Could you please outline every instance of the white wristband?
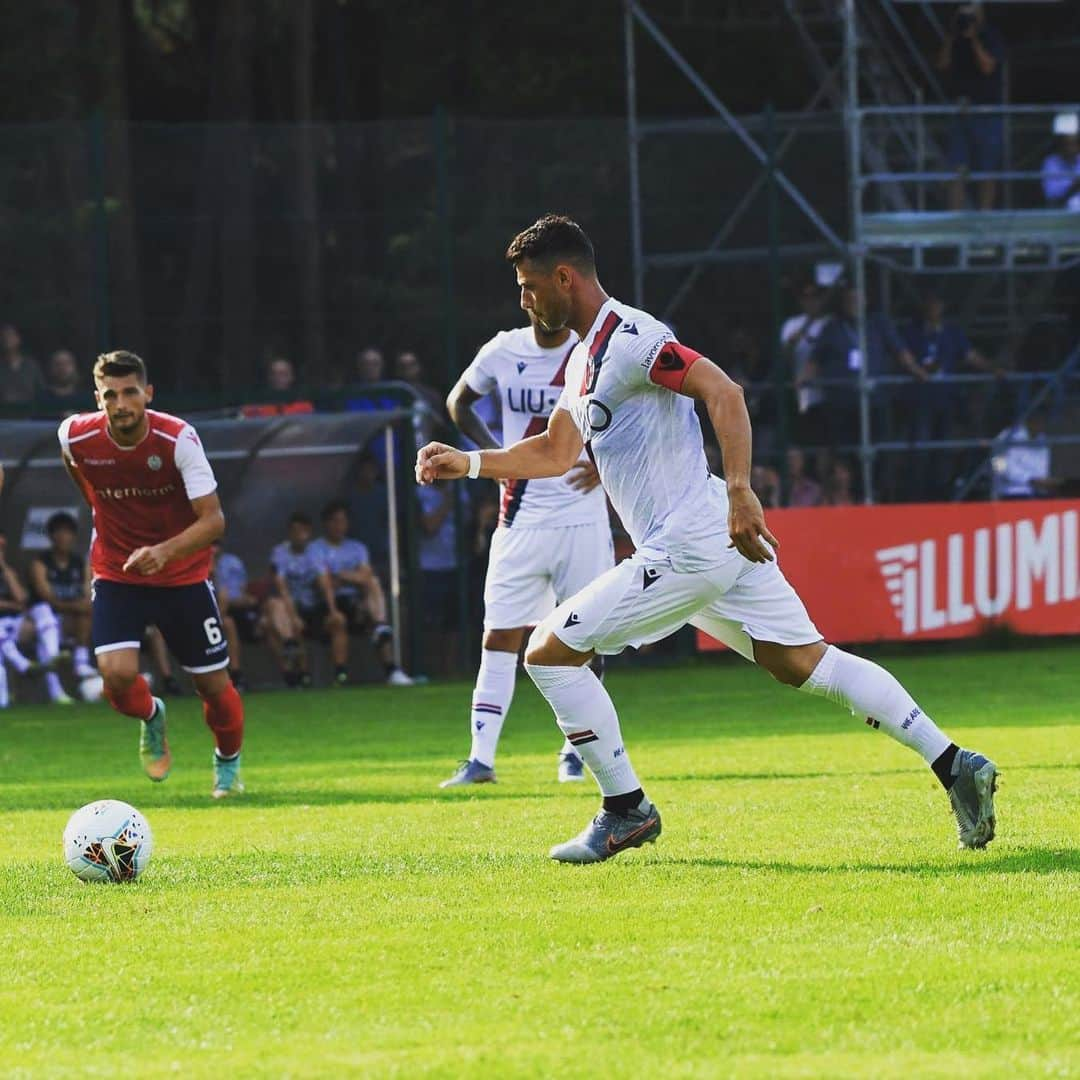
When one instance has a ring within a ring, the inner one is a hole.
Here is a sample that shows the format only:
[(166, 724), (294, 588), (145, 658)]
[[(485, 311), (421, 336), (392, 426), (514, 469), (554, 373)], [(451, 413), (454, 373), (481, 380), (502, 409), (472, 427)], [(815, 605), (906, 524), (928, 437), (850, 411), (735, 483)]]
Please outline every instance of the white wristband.
[(481, 456), (480, 451), (469, 451), (467, 455), (469, 463), (467, 475), (469, 479), (475, 479), (479, 478), (481, 463)]

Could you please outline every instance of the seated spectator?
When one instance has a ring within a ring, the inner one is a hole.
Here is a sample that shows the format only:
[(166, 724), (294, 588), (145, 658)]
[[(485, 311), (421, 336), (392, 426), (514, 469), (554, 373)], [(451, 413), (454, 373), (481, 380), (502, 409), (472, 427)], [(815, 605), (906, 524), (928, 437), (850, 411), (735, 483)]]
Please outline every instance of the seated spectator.
[[(931, 285), (924, 291), (921, 314), (904, 325), (901, 334), (907, 349), (906, 370), (916, 377), (917, 382), (897, 395), (903, 406), (905, 437), (913, 443), (942, 440), (952, 437), (957, 420), (962, 415), (965, 396), (961, 387), (946, 381), (948, 376), (960, 374), (963, 367), (1001, 374), (969, 341), (963, 329), (956, 323), (945, 319), (946, 306), (942, 293)], [(913, 455), (908, 462), (903, 494), (910, 501), (928, 501), (947, 497), (951, 461), (949, 453), (931, 450)]]
[[(982, 4), (966, 3), (957, 9), (937, 56), (936, 66), (946, 77), (947, 91), (960, 108), (953, 121), (948, 154), (949, 163), (959, 171), (949, 188), (950, 210), (963, 210), (965, 203), (965, 176), (969, 171), (990, 172), (1003, 170), (1004, 120), (1001, 114), (966, 112), (966, 106), (1001, 105), (1004, 100), (1003, 70), (1005, 59), (1004, 41), (996, 29), (987, 23)], [(977, 182), (977, 203), (980, 210), (992, 210), (996, 197), (997, 179), (983, 179)]]
[(274, 547), (271, 553), (271, 564), (276, 594), (267, 597), (264, 607), (268, 637), (279, 663), (285, 683), (291, 687), (310, 687), (312, 682), (304, 641), (304, 635), (329, 638), (331, 649), (337, 656), (347, 652), (347, 625), (344, 615), (337, 609), (331, 577), (311, 549), (313, 530), (311, 519), (301, 512), (295, 512), (289, 517), (287, 539)]
[(78, 366), (74, 353), (66, 349), (60, 349), (51, 354), (46, 365), (46, 376), (35, 401), (35, 411), (42, 416), (52, 418), (63, 418), (76, 413), (92, 410), (94, 406), (89, 384), (83, 385), (80, 379)]
[(314, 412), (314, 406), (297, 386), (294, 366), (290, 360), (281, 356), (274, 356), (267, 364), (265, 385), (259, 396), (258, 402), (243, 406), (240, 415), (250, 418), (292, 414), (305, 414)]
[(816, 446), (824, 442), (827, 428), (824, 413), (825, 393), (815, 383), (814, 353), (822, 331), (829, 321), (825, 309), (825, 298), (820, 287), (810, 278), (799, 286), (798, 295), (801, 312), (787, 319), (781, 327), (781, 343), (788, 357), (788, 364), (795, 384), (797, 412), (795, 424), (795, 439), (802, 444)]
[[(46, 674), (49, 699), (53, 704), (70, 705), (73, 701), (65, 692), (52, 666), (56, 655), (42, 643), (38, 629), (39, 620), (27, 612), (28, 593), (17, 572), (6, 560), (6, 537), (0, 535), (0, 708), (7, 708), (10, 702), (7, 674), (8, 663), (21, 675)], [(31, 661), (19, 646), (29, 646), (36, 638), (38, 661)], [(44, 654), (52, 657), (46, 664), (40, 660)], [(51, 622), (58, 634), (58, 624), (53, 616)]]
[(830, 506), (849, 506), (857, 504), (853, 488), (853, 471), (851, 465), (843, 457), (833, 460), (825, 483), (823, 505)]
[(367, 548), (361, 541), (348, 537), (349, 519), (346, 503), (336, 500), (324, 507), (321, 516), (323, 536), (313, 541), (310, 547), (313, 557), (330, 576), (336, 608), (346, 619), (347, 633), (343, 640), (338, 636), (331, 641), (337, 648), (332, 657), (335, 668), (335, 682), (339, 685), (347, 684), (348, 634), (369, 634), (378, 658), (384, 668), (387, 684), (394, 686), (412, 685), (412, 680), (397, 665), (394, 658), (394, 631), (387, 621), (386, 600), (380, 580), (373, 570)]
[(757, 496), (763, 508), (772, 509), (780, 506), (780, 479), (775, 467), (764, 465), (754, 465), (751, 471), (751, 488)]
[(262, 621), (259, 598), (250, 589), (246, 567), (239, 556), (223, 551), (220, 540), (211, 545), (212, 558), (211, 577), (215, 590), (222, 619), (222, 625), (228, 646), (230, 679), (240, 692), (248, 689), (242, 668), (242, 643), (255, 643), (262, 635)]
[(429, 404), (438, 417), (443, 417), (445, 413), (443, 394), (426, 383), (424, 369), (415, 352), (407, 349), (398, 353), (395, 362), (394, 374), (396, 378), (409, 384), (415, 392)]
[[(50, 542), (50, 549), (31, 558), (28, 570), (31, 603), (29, 613), (37, 631), (40, 658), (44, 664), (53, 664), (60, 653), (62, 638), (74, 642), (73, 668), (76, 678), (82, 679), (96, 675), (97, 671), (90, 659), (91, 629), (90, 586), (86, 560), (75, 548), (78, 535), (78, 523), (71, 514), (61, 511), (51, 515), (46, 523), (46, 533)], [(57, 679), (51, 672), (47, 679)]]
[[(454, 490), (447, 481), (416, 488), (420, 509), (421, 534), (419, 556), (426, 635), (425, 655), (437, 662), (445, 674), (460, 667), (459, 649), (460, 641), (458, 552), (454, 510)], [(457, 488), (460, 497), (466, 497), (460, 484)]]
[[(367, 346), (358, 353), (355, 363), (355, 377), (345, 388), (343, 406), (345, 411), (372, 411), (391, 410), (403, 407), (401, 397), (391, 389), (380, 385), (386, 381), (385, 362), (382, 351), (374, 346)], [(381, 448), (377, 452), (380, 456), (384, 453)]]
[(355, 363), (355, 382), (362, 384), (376, 383), (385, 380), (385, 363), (383, 351), (374, 346), (367, 346), (358, 353)]
[(0, 405), (31, 405), (41, 392), (42, 380), (37, 360), (23, 351), (21, 335), (12, 324), (0, 325)]
[[(857, 323), (861, 300), (858, 290), (850, 285), (841, 290), (839, 309), (822, 330), (813, 354), (813, 376), (827, 381), (822, 387), (826, 442), (831, 447), (856, 444), (860, 439), (860, 406), (858, 382), (863, 365)], [(911, 370), (915, 360), (898, 334), (892, 320), (882, 313), (872, 313), (866, 316), (867, 372), (868, 379), (892, 373), (896, 364)], [(880, 387), (870, 391), (871, 421), (871, 437), (876, 440), (888, 437), (892, 428), (887, 395)]]
[(1062, 486), (1062, 479), (1051, 476), (1051, 448), (1045, 437), (1046, 427), (1046, 413), (1038, 409), (1026, 419), (1001, 432), (997, 438), (998, 446), (992, 459), (992, 498), (997, 499), (1020, 499), (1050, 497)]
[(789, 492), (788, 507), (813, 507), (821, 504), (823, 496), (821, 485), (806, 474), (806, 461), (804, 452), (796, 447), (790, 447), (787, 452), (788, 488)]
[(1058, 136), (1056, 152), (1045, 157), (1042, 167), (1042, 186), (1047, 205), (1056, 208), (1062, 208), (1072, 211), (1080, 211), (1080, 118), (1075, 113), (1063, 118), (1070, 122), (1063, 126), (1072, 128), (1071, 133), (1063, 133)]

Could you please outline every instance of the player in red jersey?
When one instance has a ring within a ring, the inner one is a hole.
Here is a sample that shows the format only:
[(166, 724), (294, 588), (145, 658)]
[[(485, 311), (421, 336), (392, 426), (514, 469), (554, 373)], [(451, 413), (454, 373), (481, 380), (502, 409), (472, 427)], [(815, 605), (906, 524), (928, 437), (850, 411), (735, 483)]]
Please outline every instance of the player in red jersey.
[(195, 429), (183, 420), (148, 408), (154, 396), (143, 361), (132, 352), (116, 351), (99, 356), (93, 371), (98, 412), (68, 417), (58, 431), (64, 464), (92, 510), (94, 529), (91, 549), (92, 591), (92, 640), (107, 699), (116, 711), (141, 720), (140, 755), (145, 772), (154, 781), (166, 780), (171, 764), (163, 700), (153, 697), (138, 667), (140, 642), (146, 625), (156, 625), (185, 670), (191, 674), (215, 741), (213, 797), (220, 798), (243, 791), (239, 768), (244, 719), (242, 700), (228, 677), (228, 649), (210, 576), (211, 544), (224, 533), (224, 519), (212, 471)]

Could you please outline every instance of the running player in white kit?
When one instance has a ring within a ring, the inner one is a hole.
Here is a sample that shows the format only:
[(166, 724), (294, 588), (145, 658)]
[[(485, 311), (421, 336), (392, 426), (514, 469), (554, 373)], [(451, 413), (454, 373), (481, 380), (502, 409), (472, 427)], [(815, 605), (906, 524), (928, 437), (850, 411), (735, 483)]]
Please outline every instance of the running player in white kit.
[[(567, 325), (582, 338), (567, 366), (565, 390), (545, 432), (502, 450), (461, 452), (443, 444), (429, 444), (417, 454), (417, 480), (560, 476), (574, 464), (587, 442), (609, 498), (635, 543), (636, 553), (559, 606), (533, 633), (526, 656), (526, 669), (553, 708), (557, 721), (594, 774), (603, 794), (603, 809), (578, 836), (551, 849), (552, 859), (575, 863), (597, 862), (656, 839), (661, 829), (660, 813), (643, 791), (624, 746), (616, 713), (607, 691), (587, 665), (591, 657), (658, 640), (690, 621), (789, 685), (840, 704), (923, 756), (949, 795), (962, 848), (982, 848), (993, 838), (996, 766), (980, 754), (956, 747), (887, 670), (824, 642), (773, 557), (777, 545), (750, 485), (751, 430), (742, 390), (709, 360), (678, 343), (668, 328), (648, 314), (612, 300), (598, 283), (592, 244), (581, 228), (568, 218), (548, 215), (518, 235), (507, 250), (521, 293), (521, 306), (550, 331)], [(721, 447), (727, 484), (709, 474), (694, 401), (705, 404)]]
[[(484, 594), (485, 611), (482, 658), (473, 694), (470, 719), (471, 747), (469, 756), (441, 788), (495, 781), (495, 751), (513, 696), (518, 657), (527, 628), (535, 626), (559, 604), (615, 565), (606, 499), (595, 467), (584, 454), (565, 477), (511, 481), (503, 486), (498, 524), (492, 540)], [(500, 445), (473, 406), (496, 388), (499, 394), (504, 442), (513, 443), (543, 432), (564, 388), (566, 365), (579, 338), (564, 326), (551, 333), (530, 316), (530, 326), (498, 333), (481, 348), (447, 398), (448, 410), (462, 432), (481, 448), (496, 448)], [(558, 778), (561, 782), (584, 780), (582, 760), (567, 740), (560, 754)]]

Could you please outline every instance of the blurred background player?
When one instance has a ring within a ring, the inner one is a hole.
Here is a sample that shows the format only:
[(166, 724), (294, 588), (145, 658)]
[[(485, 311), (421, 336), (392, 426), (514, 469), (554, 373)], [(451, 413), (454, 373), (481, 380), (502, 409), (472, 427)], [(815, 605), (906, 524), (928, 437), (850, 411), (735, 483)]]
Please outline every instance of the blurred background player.
[(287, 538), (272, 549), (271, 562), (275, 593), (267, 598), (265, 609), (268, 637), (279, 663), (286, 686), (308, 688), (312, 683), (304, 641), (305, 634), (329, 638), (332, 655), (347, 655), (347, 626), (344, 617), (337, 608), (330, 576), (311, 549), (313, 531), (312, 520), (299, 510), (290, 516), (287, 529)]
[[(90, 660), (91, 612), (88, 570), (85, 558), (74, 549), (78, 534), (78, 523), (71, 514), (62, 511), (51, 515), (46, 524), (46, 532), (50, 542), (49, 550), (38, 554), (30, 561), (28, 573), (31, 601), (28, 614), (33, 620), (37, 631), (39, 660), (53, 664), (60, 653), (62, 637), (74, 643), (73, 668), (75, 676), (80, 680), (98, 674)], [(52, 697), (52, 683), (60, 683), (54, 672), (45, 676)]]
[(412, 680), (394, 661), (394, 632), (387, 622), (385, 595), (378, 577), (371, 565), (368, 549), (362, 541), (348, 536), (349, 522), (347, 504), (341, 500), (328, 503), (321, 513), (323, 535), (312, 542), (309, 549), (313, 558), (329, 576), (335, 607), (345, 620), (346, 634), (332, 637), (332, 659), (335, 668), (334, 682), (342, 686), (349, 680), (347, 667), (349, 635), (370, 633), (372, 644), (384, 669), (387, 683), (394, 686), (412, 685)]
[(212, 580), (215, 588), (229, 651), (229, 674), (233, 683), (241, 692), (247, 689), (242, 667), (242, 642), (253, 643), (261, 637), (262, 621), (260, 599), (251, 591), (246, 567), (238, 555), (223, 550), (220, 541), (212, 545)]
[[(498, 525), (492, 539), (484, 592), (485, 613), (482, 658), (472, 698), (470, 755), (441, 787), (495, 781), (494, 763), (498, 741), (513, 697), (519, 655), (527, 629), (542, 620), (560, 602), (580, 590), (615, 564), (606, 499), (595, 468), (585, 455), (567, 476), (538, 480), (515, 480), (503, 485)], [(529, 326), (499, 333), (482, 347), (448, 396), (447, 407), (462, 433), (481, 449), (501, 446), (476, 411), (475, 404), (497, 389), (501, 405), (503, 434), (509, 444), (543, 432), (564, 387), (566, 365), (578, 339), (570, 329), (547, 330), (531, 315)], [(564, 782), (584, 779), (583, 762), (568, 740), (560, 753), (559, 779)]]
[(210, 580), (210, 546), (225, 529), (216, 481), (195, 429), (181, 419), (149, 409), (154, 394), (142, 359), (131, 352), (119, 351), (99, 355), (93, 371), (98, 412), (70, 417), (60, 425), (58, 433), (64, 465), (93, 511), (92, 575), (92, 637), (106, 697), (116, 711), (141, 720), (140, 757), (150, 779), (163, 782), (171, 766), (163, 700), (153, 697), (139, 669), (139, 644), (147, 624), (156, 625), (203, 700), (204, 718), (214, 737), (212, 797), (219, 798), (243, 791), (239, 770), (244, 721), (243, 704), (227, 673), (228, 652), (215, 595)]
[[(10, 703), (7, 675), (7, 663), (20, 675), (36, 675), (43, 670), (42, 664), (27, 657), (18, 646), (29, 644), (35, 633), (35, 624), (27, 616), (27, 592), (17, 572), (6, 560), (6, 537), (0, 535), (0, 708), (6, 708)], [(55, 704), (72, 704), (72, 699), (65, 694), (59, 680), (51, 669), (46, 669), (50, 700)]]

